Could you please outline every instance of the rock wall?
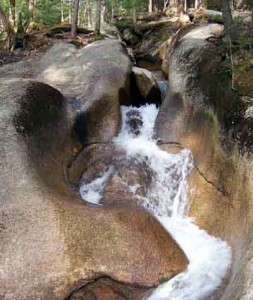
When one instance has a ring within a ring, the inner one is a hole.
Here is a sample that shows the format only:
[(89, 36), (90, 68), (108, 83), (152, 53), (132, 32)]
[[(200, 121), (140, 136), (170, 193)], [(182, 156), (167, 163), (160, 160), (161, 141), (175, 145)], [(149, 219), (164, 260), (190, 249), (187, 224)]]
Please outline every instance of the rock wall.
[(159, 113), (156, 125), (157, 136), (161, 139), (161, 147), (168, 151), (177, 151), (182, 148), (187, 148), (192, 151), (195, 161), (195, 167), (189, 179), (189, 192), (190, 204), (189, 215), (195, 218), (198, 225), (213, 235), (226, 240), (233, 250), (233, 260), (230, 273), (219, 290), (214, 293), (211, 299), (251, 299), (251, 287), (253, 275), (252, 270), (252, 242), (253, 208), (252, 163), (250, 157), (240, 154), (238, 145), (233, 138), (233, 122), (238, 122), (233, 114), (238, 108), (237, 98), (232, 95), (230, 79), (221, 78), (222, 58), (224, 54), (221, 50), (219, 38), (221, 27), (217, 25), (206, 25), (193, 29), (189, 32), (181, 33), (175, 41), (167, 59), (169, 63), (169, 83), (170, 89)]

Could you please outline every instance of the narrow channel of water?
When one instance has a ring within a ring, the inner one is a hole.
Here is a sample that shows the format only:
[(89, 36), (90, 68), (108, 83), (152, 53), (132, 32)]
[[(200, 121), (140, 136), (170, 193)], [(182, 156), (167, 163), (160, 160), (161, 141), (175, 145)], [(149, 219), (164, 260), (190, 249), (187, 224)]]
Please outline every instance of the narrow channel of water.
[[(129, 107), (122, 107), (122, 126), (121, 131), (115, 140), (115, 144), (126, 151), (126, 159), (133, 160), (143, 165), (143, 161), (149, 167), (152, 172), (152, 181), (148, 188), (146, 195), (141, 200), (142, 205), (154, 215), (174, 238), (181, 247), (189, 259), (189, 264), (186, 271), (176, 276), (166, 283), (158, 287), (148, 299), (151, 300), (203, 300), (221, 285), (223, 277), (225, 277), (231, 262), (231, 249), (225, 242), (209, 235), (194, 224), (194, 221), (186, 216), (187, 209), (188, 205), (187, 200), (187, 177), (193, 166), (193, 158), (191, 152), (185, 149), (177, 154), (171, 154), (160, 149), (153, 138), (153, 130), (158, 111), (155, 105), (147, 105), (139, 108)], [(100, 176), (92, 182), (88, 184), (83, 184), (80, 189), (80, 193), (85, 200), (90, 202), (99, 204), (99, 201), (102, 196), (104, 186), (112, 170), (110, 167), (107, 173)], [(129, 186), (129, 190), (134, 194), (138, 187)], [(131, 126), (131, 119), (133, 115), (135, 119)]]

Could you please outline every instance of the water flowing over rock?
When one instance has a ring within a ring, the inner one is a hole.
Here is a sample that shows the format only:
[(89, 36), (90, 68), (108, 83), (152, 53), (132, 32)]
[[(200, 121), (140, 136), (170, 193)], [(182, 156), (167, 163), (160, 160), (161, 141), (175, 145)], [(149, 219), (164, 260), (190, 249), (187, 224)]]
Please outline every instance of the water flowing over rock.
[(223, 28), (219, 25), (213, 24), (203, 26), (181, 32), (172, 43), (172, 48), (167, 59), (169, 66), (168, 70), (170, 91), (163, 103), (156, 122), (156, 136), (160, 138), (160, 147), (165, 150), (179, 151), (183, 148), (187, 148), (192, 151), (195, 161), (195, 166), (189, 178), (189, 191), (188, 195), (190, 203), (189, 215), (195, 218), (198, 225), (210, 234), (223, 239), (233, 248), (233, 259), (230, 273), (225, 281), (211, 297), (211, 299), (239, 299), (243, 295), (250, 295), (250, 279), (252, 275), (252, 262), (251, 258), (252, 238), (251, 228), (252, 224), (252, 185), (250, 177), (252, 170), (252, 162), (239, 154), (236, 149), (235, 141), (231, 139), (233, 128), (234, 112), (241, 113), (231, 89), (231, 82), (229, 78), (225, 79), (219, 76), (219, 71), (224, 53), (220, 46), (219, 34)]
[[(230, 248), (225, 242), (210, 236), (205, 232), (199, 229), (192, 221), (185, 216), (188, 207), (187, 194), (187, 177), (193, 166), (193, 159), (189, 150), (183, 149), (178, 153), (172, 154), (160, 149), (153, 137), (153, 129), (158, 111), (154, 105), (147, 105), (139, 108), (127, 107), (122, 107), (122, 114), (123, 118), (121, 131), (115, 141), (117, 147), (126, 151), (126, 157), (129, 167), (134, 163), (143, 174), (150, 174), (147, 182), (143, 178), (141, 182), (130, 182), (125, 179), (125, 189), (132, 193), (132, 200), (139, 205), (143, 206), (158, 218), (158, 219), (181, 246), (189, 259), (189, 264), (187, 270), (157, 288), (148, 299), (202, 300), (208, 296), (220, 285), (228, 270), (231, 260), (231, 253)], [(137, 110), (141, 116), (143, 123), (140, 134), (136, 136), (132, 131), (128, 120), (131, 116), (131, 112), (135, 113)]]
[[(109, 286), (119, 287), (113, 293), (118, 295), (122, 289), (129, 299), (137, 298), (153, 287), (184, 270), (187, 264), (187, 259), (179, 247), (157, 220), (144, 210), (134, 207), (91, 207), (81, 200), (71, 188), (85, 169), (85, 165), (74, 171), (73, 161), (81, 161), (86, 158), (77, 154), (91, 152), (91, 161), (96, 158), (91, 148), (99, 146), (111, 139), (117, 132), (120, 115), (121, 90), (128, 90), (127, 82), (129, 63), (119, 43), (108, 41), (108, 47), (104, 46), (107, 42), (102, 42), (83, 50), (85, 55), (68, 46), (66, 52), (57, 52), (54, 47), (51, 60), (40, 78), (52, 85), (34, 81), (7, 78), (1, 82), (0, 90), (1, 162), (1, 226), (0, 239), (1, 249), (0, 270), (1, 299), (30, 300), (67, 299), (73, 299), (77, 290), (84, 288), (84, 296), (88, 289), (94, 294), (99, 288), (104, 291), (112, 290)], [(104, 52), (105, 48), (115, 53), (116, 61), (110, 63), (111, 52), (107, 57)], [(79, 112), (85, 116), (85, 144), (81, 134), (84, 127)], [(96, 63), (103, 57), (104, 68), (98, 70)], [(75, 55), (78, 63), (74, 64), (70, 55)], [(84, 147), (82, 152), (75, 150), (78, 145)], [(100, 287), (93, 283), (101, 278)], [(70, 180), (71, 173), (74, 179)]]

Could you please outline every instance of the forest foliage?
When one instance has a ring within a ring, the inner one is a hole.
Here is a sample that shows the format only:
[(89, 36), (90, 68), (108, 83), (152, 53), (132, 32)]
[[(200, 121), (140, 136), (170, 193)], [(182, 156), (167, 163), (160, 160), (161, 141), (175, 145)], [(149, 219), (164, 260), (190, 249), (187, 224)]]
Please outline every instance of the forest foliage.
[[(71, 22), (72, 14), (73, 14), (74, 0), (1, 0), (0, 4), (5, 12), (10, 18), (15, 20), (20, 13), (22, 14), (22, 20), (29, 20), (37, 24), (51, 25), (66, 21)], [(102, 9), (104, 9), (108, 17), (113, 14), (126, 13), (130, 13), (134, 8), (138, 11), (148, 11), (149, 1), (145, 0), (107, 0), (102, 2)], [(79, 22), (83, 25), (88, 22), (87, 17), (87, 11), (90, 10), (94, 18), (97, 2), (97, 0), (79, 0)], [(15, 16), (13, 19), (13, 12)], [(163, 2), (162, 0), (157, 2)]]
[[(72, 24), (72, 37), (75, 36), (77, 26), (82, 27), (87, 27), (95, 30), (96, 33), (100, 34), (100, 23), (106, 21), (111, 22), (115, 20), (115, 16), (119, 15), (132, 18), (134, 23), (136, 22), (136, 15), (140, 12), (158, 12), (163, 13), (167, 5), (174, 7), (179, 15), (187, 12), (187, 8), (191, 7), (195, 8), (213, 6), (217, 1), (221, 11), (222, 9), (225, 28), (225, 32), (232, 38), (237, 37), (233, 28), (232, 6), (236, 4), (240, 0), (223, 0), (219, 1), (213, 0), (0, 0), (0, 41), (2, 36), (6, 41), (6, 48), (11, 49), (15, 43), (17, 35), (19, 39), (28, 29), (40, 29), (46, 26), (52, 26), (58, 24)], [(252, 9), (252, 4), (253, 0), (241, 0), (242, 4)], [(253, 12), (252, 14), (252, 25), (253, 23)]]

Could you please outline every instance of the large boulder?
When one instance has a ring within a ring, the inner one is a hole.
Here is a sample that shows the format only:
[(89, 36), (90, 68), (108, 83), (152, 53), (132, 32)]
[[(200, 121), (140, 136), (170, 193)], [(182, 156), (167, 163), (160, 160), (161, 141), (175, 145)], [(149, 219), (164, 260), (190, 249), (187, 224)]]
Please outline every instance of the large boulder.
[(133, 94), (135, 92), (134, 98), (135, 97), (141, 99), (137, 102), (144, 103), (154, 103), (158, 105), (162, 104), (161, 103), (161, 93), (159, 87), (155, 78), (151, 72), (145, 69), (136, 67), (133, 67), (132, 74), (132, 87), (135, 91), (132, 90)]
[(93, 143), (108, 141), (117, 134), (120, 123), (120, 104), (125, 102), (129, 97), (129, 78), (131, 70), (131, 63), (126, 51), (118, 40), (105, 40), (93, 43), (77, 51), (75, 46), (68, 44), (57, 44), (43, 57), (38, 75), (38, 79), (56, 88), (71, 102), (76, 120), (76, 126), (81, 143), (87, 145)]
[(37, 57), (25, 58), (18, 62), (6, 64), (2, 66), (1, 67), (0, 78), (25, 78), (29, 78), (33, 79), (35, 77), (39, 67), (40, 61), (39, 56), (35, 56)]
[[(0, 299), (65, 299), (87, 284), (100, 278), (107, 277), (111, 285), (115, 281), (121, 286), (134, 286), (128, 299), (134, 299), (136, 285), (146, 291), (150, 288), (184, 270), (187, 264), (186, 257), (174, 241), (157, 221), (145, 211), (136, 208), (114, 207), (91, 207), (87, 205), (74, 194), (69, 183), (68, 169), (73, 160), (73, 132), (75, 132), (76, 120), (68, 108), (70, 104), (59, 91), (44, 83), (34, 81), (5, 79), (1, 82), (0, 105), (0, 122), (1, 188), (1, 225), (0, 237), (1, 251), (0, 264), (1, 268), (0, 291)], [(116, 89), (107, 77), (102, 79), (108, 82), (106, 85), (98, 75), (95, 61), (89, 60), (86, 65), (75, 65), (72, 70), (87, 69), (87, 74), (93, 74), (96, 85), (95, 91), (91, 86), (91, 82), (84, 79), (78, 85), (74, 81), (72, 87), (68, 85), (74, 78), (68, 76), (68, 68), (57, 71), (60, 65), (55, 64), (52, 68), (55, 72), (52, 81), (68, 97), (81, 97), (88, 101), (81, 104), (85, 114), (92, 105), (92, 99), (97, 101), (105, 108), (99, 95), (105, 95), (104, 101), (108, 104), (108, 96), (112, 97), (114, 105), (110, 119), (114, 115), (113, 110), (117, 110), (116, 97), (112, 92)], [(116, 65), (110, 68), (115, 80), (121, 78), (122, 87), (126, 75), (120, 72)], [(100, 288), (105, 291), (108, 285), (106, 281)], [(98, 138), (93, 132), (94, 140), (102, 139), (97, 132)], [(114, 130), (110, 130), (105, 139), (112, 135)], [(96, 285), (90, 289), (98, 290)], [(86, 135), (91, 139), (92, 133)], [(136, 295), (141, 293), (137, 288)]]
[[(173, 94), (180, 94), (186, 103), (194, 104), (197, 107), (204, 106), (209, 100), (210, 94), (214, 91), (217, 84), (217, 80), (214, 80), (214, 74), (217, 74), (222, 58), (216, 43), (219, 43), (219, 37), (223, 29), (222, 25), (215, 24), (200, 26), (191, 29), (185, 28), (179, 32), (176, 44), (170, 51), (168, 60), (169, 70), (169, 81), (170, 89)], [(213, 64), (209, 64), (211, 60)]]
[(92, 150), (97, 144), (110, 143), (112, 139), (118, 132), (121, 118), (120, 111), (120, 105), (129, 101), (130, 97), (130, 76), (132, 68), (132, 64), (122, 43), (117, 40), (112, 40), (109, 39), (96, 42), (78, 50), (74, 45), (68, 44), (57, 44), (48, 51), (41, 61), (37, 76), (38, 79), (49, 84), (59, 90), (67, 99), (69, 104), (68, 108), (70, 116), (74, 124), (72, 133), (73, 139), (73, 162), (67, 167), (68, 178), (75, 189), (79, 185), (80, 178), (86, 170), (90, 174), (87, 163), (82, 158), (82, 150), (85, 154), (86, 158), (96, 155), (96, 151)]
[(251, 160), (240, 155), (237, 150), (238, 145), (231, 139), (234, 121), (232, 112), (242, 113), (238, 108), (237, 103), (231, 91), (231, 84), (230, 79), (224, 80), (225, 75), (218, 71), (222, 70), (222, 58), (225, 53), (221, 53), (219, 34), (222, 30), (221, 26), (213, 24), (198, 27), (185, 32), (181, 32), (177, 37), (167, 59), (169, 63), (169, 83), (170, 89), (158, 115), (156, 126), (156, 133), (162, 148), (168, 151), (178, 151), (182, 148), (187, 148), (192, 151), (195, 161), (195, 167), (188, 180), (190, 206), (189, 215), (195, 218), (197, 224), (212, 235), (223, 238), (233, 249), (233, 258), (231, 271), (223, 285), (214, 294), (210, 299), (242, 299), (251, 299), (250, 288), (252, 273), (252, 225), (253, 215), (252, 194), (253, 190), (251, 176), (253, 168)]

